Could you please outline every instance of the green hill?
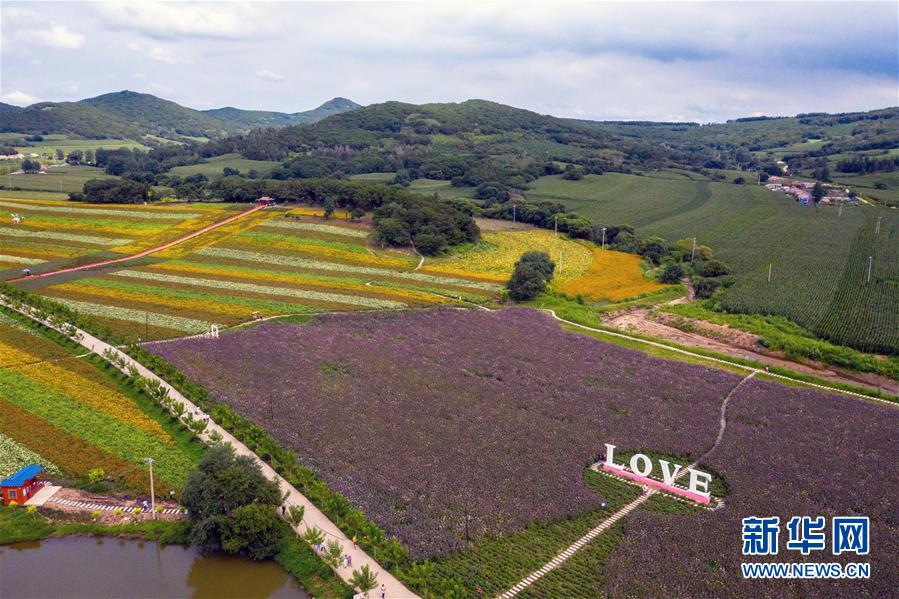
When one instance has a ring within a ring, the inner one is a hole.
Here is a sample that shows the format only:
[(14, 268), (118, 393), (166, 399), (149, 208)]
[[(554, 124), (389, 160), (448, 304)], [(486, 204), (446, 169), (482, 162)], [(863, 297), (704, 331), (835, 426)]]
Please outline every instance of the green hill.
[(316, 122), (334, 114), (360, 108), (359, 104), (345, 98), (338, 97), (328, 101), (316, 108), (311, 110), (293, 113), (266, 111), (244, 110), (232, 107), (227, 107), (202, 111), (208, 115), (239, 128), (247, 129), (289, 126)]
[(217, 138), (246, 132), (257, 127), (283, 127), (294, 124), (314, 122), (331, 115), (358, 107), (355, 103), (344, 98), (335, 98), (312, 110), (292, 114), (261, 111), (246, 111), (231, 107), (206, 111), (191, 109), (153, 95), (125, 90), (82, 100), (77, 102), (41, 103), (22, 108), (6, 104), (0, 106), (0, 131), (28, 134), (58, 134), (97, 139), (113, 138), (128, 139), (139, 139), (146, 135), (176, 140), (187, 137)]

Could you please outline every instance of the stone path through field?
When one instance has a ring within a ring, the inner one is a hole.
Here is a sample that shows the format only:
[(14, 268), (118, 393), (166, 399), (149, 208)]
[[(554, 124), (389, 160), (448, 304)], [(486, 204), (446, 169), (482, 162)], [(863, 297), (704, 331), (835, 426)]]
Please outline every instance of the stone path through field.
[[(574, 554), (597, 536), (608, 529), (648, 500), (653, 495), (658, 492), (654, 489), (647, 489), (643, 494), (630, 502), (604, 520), (598, 525), (561, 552), (539, 569), (531, 573), (511, 588), (499, 595), (497, 599), (511, 599), (526, 588), (539, 580), (548, 573), (562, 565)], [(732, 388), (722, 401), (719, 428), (714, 445), (698, 459), (675, 475), (675, 481), (686, 475), (689, 469), (693, 468), (719, 446), (726, 428), (726, 408), (730, 398), (743, 384), (755, 376), (756, 372), (751, 372)], [(595, 463), (590, 468), (596, 471), (600, 471), (602, 463)], [(624, 479), (620, 479), (625, 482), (631, 482)]]
[[(354, 548), (353, 542), (320, 510), (308, 499), (276, 472), (262, 459), (225, 429), (210, 419), (206, 430), (200, 437), (209, 442), (211, 433), (216, 432), (222, 436), (223, 440), (233, 446), (237, 454), (249, 456), (258, 464), (267, 478), (275, 480), (283, 493), (287, 495), (284, 506), (296, 506), (305, 508), (303, 523), (294, 529), (298, 534), (309, 528), (318, 528), (323, 532), (328, 540), (335, 540), (341, 545), (344, 555), (351, 555), (353, 568), (339, 566), (334, 572), (348, 583), (351, 579), (353, 570), (367, 565), (377, 577), (378, 588), (382, 584), (386, 585), (386, 597), (393, 599), (402, 599), (418, 597), (370, 556), (360, 549)], [(75, 339), (80, 345), (105, 358), (105, 352), (111, 352), (125, 361), (125, 372), (129, 366), (135, 367), (140, 376), (158, 381), (175, 401), (184, 403), (186, 413), (191, 413), (199, 409), (171, 385), (141, 364), (120, 350), (82, 330), (72, 327), (79, 337)], [(26, 309), (21, 309), (9, 304), (0, 295), (0, 303), (62, 333), (62, 326), (56, 326), (39, 319)]]
[(141, 251), (135, 254), (88, 264), (41, 273), (7, 279), (8, 282), (27, 280), (83, 270), (132, 260), (150, 255), (170, 248), (249, 215), (264, 209), (266, 205), (258, 205), (245, 211), (187, 234), (177, 239), (157, 247)]

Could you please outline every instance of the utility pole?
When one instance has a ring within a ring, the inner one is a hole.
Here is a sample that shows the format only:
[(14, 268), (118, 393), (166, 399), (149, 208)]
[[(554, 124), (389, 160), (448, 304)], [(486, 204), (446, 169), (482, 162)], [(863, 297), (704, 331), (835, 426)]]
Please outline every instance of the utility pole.
[(838, 218), (840, 218), (842, 214), (843, 206), (844, 205), (840, 204), (838, 212)]
[(558, 238), (558, 215), (555, 215), (554, 219), (555, 223), (554, 226), (555, 234)]
[(875, 230), (875, 234), (879, 234), (880, 227), (882, 216), (878, 216), (877, 218)]
[(693, 237), (692, 243), (691, 258), (691, 263), (694, 261), (696, 245), (696, 237)]
[(516, 211), (517, 205), (513, 204), (513, 223), (517, 222), (516, 219)]
[(872, 271), (873, 257), (869, 255), (868, 259), (867, 276), (866, 282), (866, 286), (870, 284)]
[(602, 248), (604, 251), (605, 241), (606, 227), (602, 227)]
[(154, 461), (152, 457), (147, 457), (144, 461), (149, 464), (150, 483), (151, 493), (151, 504), (152, 516), (154, 520), (156, 519), (155, 498), (155, 493), (153, 473), (153, 465)]
[(769, 266), (767, 280), (767, 284), (770, 285), (772, 273), (773, 263), (769, 263)]

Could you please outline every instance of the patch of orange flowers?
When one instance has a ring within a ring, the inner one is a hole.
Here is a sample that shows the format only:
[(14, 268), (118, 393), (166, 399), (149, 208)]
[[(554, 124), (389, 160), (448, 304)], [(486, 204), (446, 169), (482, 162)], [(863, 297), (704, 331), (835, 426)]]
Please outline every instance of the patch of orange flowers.
[(587, 270), (580, 276), (564, 284), (561, 289), (565, 294), (573, 296), (581, 295), (590, 300), (607, 299), (613, 301), (619, 301), (628, 298), (643, 295), (669, 287), (649, 279), (643, 273), (641, 267), (641, 258), (637, 255), (621, 252), (593, 248), (593, 260)]

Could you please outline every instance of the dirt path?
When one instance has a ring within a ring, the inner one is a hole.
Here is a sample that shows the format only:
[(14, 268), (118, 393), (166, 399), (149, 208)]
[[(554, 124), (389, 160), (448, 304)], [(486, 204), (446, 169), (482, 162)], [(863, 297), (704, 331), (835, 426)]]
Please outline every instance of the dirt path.
[(59, 274), (79, 271), (102, 266), (124, 262), (147, 256), (170, 248), (249, 215), (264, 209), (266, 205), (258, 205), (248, 210), (185, 235), (177, 239), (157, 247), (146, 250), (127, 256), (52, 271), (7, 279), (7, 282), (35, 279)]
[(758, 336), (719, 325), (708, 324), (708, 328), (713, 328), (716, 336), (712, 337), (698, 332), (689, 332), (668, 324), (650, 316), (650, 310), (641, 308), (613, 315), (603, 323), (626, 332), (631, 332), (655, 337), (680, 344), (713, 351), (735, 357), (754, 360), (767, 365), (787, 368), (803, 374), (813, 375), (827, 380), (878, 390), (899, 396), (899, 381), (871, 373), (846, 372), (836, 368), (794, 361), (771, 352), (764, 351), (758, 344)]

